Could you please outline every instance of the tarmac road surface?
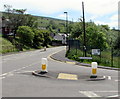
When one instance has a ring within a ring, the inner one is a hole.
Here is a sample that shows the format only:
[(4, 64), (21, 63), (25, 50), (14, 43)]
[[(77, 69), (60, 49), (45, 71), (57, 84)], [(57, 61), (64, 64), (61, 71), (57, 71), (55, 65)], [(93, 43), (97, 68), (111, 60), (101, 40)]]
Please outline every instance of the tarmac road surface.
[[(97, 75), (100, 76), (105, 76), (106, 78), (105, 80), (95, 81), (90, 81), (88, 80), (91, 74), (91, 68), (89, 67), (81, 66), (70, 63), (59, 62), (50, 58), (49, 56), (56, 52), (57, 52), (62, 50), (66, 48), (63, 45), (62, 47), (48, 48), (47, 51), (40, 50), (25, 52), (8, 55), (3, 56), (2, 59), (2, 73), (0, 76), (0, 80), (2, 80), (2, 97), (86, 97), (90, 98), (95, 97), (102, 97), (102, 99), (104, 99), (114, 97), (118, 97), (118, 82), (120, 81), (118, 78), (118, 71), (116, 70), (100, 69), (99, 67)], [(54, 75), (50, 77), (39, 77), (32, 75), (32, 72), (36, 70), (40, 70), (41, 68), (41, 58), (47, 58), (48, 60), (48, 73), (50, 73)]]

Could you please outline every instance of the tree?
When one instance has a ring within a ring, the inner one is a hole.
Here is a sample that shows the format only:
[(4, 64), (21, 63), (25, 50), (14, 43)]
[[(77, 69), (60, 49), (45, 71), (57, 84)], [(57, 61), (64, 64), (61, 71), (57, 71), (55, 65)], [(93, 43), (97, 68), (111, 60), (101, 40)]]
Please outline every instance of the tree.
[(44, 35), (44, 39), (43, 46), (47, 46), (51, 43), (52, 39), (50, 36), (50, 32), (47, 30), (41, 30), (41, 31), (43, 34)]
[(6, 13), (4, 13), (4, 15), (6, 19), (9, 19), (9, 21), (7, 25), (11, 30), (14, 30), (11, 32), (14, 32), (14, 37), (15, 39), (16, 32), (19, 26), (24, 26), (37, 27), (37, 18), (27, 14), (25, 14), (26, 9), (13, 9), (12, 6), (8, 5), (4, 5), (4, 6)]
[[(106, 35), (106, 31), (108, 30), (104, 30), (107, 28), (104, 27), (103, 29), (102, 25), (100, 29), (100, 26), (98, 26), (93, 22), (86, 22), (86, 45), (87, 49), (92, 48), (98, 48), (102, 50), (108, 47), (107, 39)], [(83, 24), (81, 22), (77, 22), (76, 24), (75, 22), (72, 28), (71, 34), (72, 38), (75, 38), (80, 40), (81, 46), (85, 45), (84, 44), (84, 39), (83, 28)]]
[[(114, 45), (113, 48), (114, 48), (114, 52), (115, 56), (119, 56), (120, 58), (120, 35), (116, 35), (118, 36), (117, 37), (113, 45)], [(118, 34), (120, 33), (120, 30), (118, 30)]]
[(52, 20), (50, 20), (49, 23), (52, 27), (52, 29), (57, 29), (57, 24)]
[(39, 30), (37, 29), (33, 29), (34, 34), (33, 45), (35, 48), (38, 48), (42, 46), (44, 41), (44, 37), (43, 33)]
[(96, 23), (91, 22), (89, 23), (87, 23), (86, 26), (86, 40), (87, 38), (86, 42), (87, 46), (91, 48), (98, 48), (102, 50), (108, 47), (106, 35), (106, 33), (99, 28), (100, 27), (95, 24)]
[(71, 28), (71, 34), (73, 38), (79, 38), (79, 37), (82, 33), (83, 28), (82, 27), (82, 23), (81, 22), (77, 22), (73, 24)]
[(18, 35), (20, 40), (20, 43), (24, 45), (29, 46), (31, 47), (33, 44), (34, 34), (31, 28), (27, 26), (19, 26), (17, 32)]

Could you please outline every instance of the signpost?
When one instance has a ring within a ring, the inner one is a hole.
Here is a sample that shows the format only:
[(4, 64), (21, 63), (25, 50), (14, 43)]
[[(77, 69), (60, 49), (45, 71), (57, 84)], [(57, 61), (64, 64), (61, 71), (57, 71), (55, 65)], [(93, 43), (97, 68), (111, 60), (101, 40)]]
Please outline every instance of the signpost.
[(81, 59), (92, 59), (92, 57), (78, 57)]
[(100, 49), (92, 49), (92, 55), (100, 55)]

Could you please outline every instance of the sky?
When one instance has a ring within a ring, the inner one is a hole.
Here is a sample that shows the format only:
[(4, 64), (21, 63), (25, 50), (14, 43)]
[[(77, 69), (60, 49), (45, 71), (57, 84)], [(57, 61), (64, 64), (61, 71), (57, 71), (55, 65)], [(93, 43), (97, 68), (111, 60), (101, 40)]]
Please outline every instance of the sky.
[(82, 2), (84, 2), (85, 20), (87, 22), (89, 22), (91, 20), (97, 24), (101, 25), (109, 25), (110, 28), (114, 28), (118, 29), (118, 4), (119, 0), (0, 0), (0, 11), (4, 11), (4, 7), (3, 7), (5, 4), (10, 5), (14, 8), (17, 9), (27, 9), (26, 13), (29, 14), (39, 16), (51, 17), (54, 18), (61, 19), (65, 20), (66, 14), (65, 16), (64, 12), (68, 12), (68, 17), (69, 21), (71, 21), (78, 22), (81, 17), (83, 16), (82, 13)]

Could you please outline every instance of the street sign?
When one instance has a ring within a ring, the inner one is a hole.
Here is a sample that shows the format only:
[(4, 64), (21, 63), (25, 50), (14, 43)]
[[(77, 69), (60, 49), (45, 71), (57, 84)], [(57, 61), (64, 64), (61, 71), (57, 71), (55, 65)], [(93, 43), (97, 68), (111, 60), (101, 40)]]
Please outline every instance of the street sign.
[(92, 57), (78, 57), (81, 59), (92, 59)]
[(92, 55), (100, 55), (100, 49), (92, 49)]

